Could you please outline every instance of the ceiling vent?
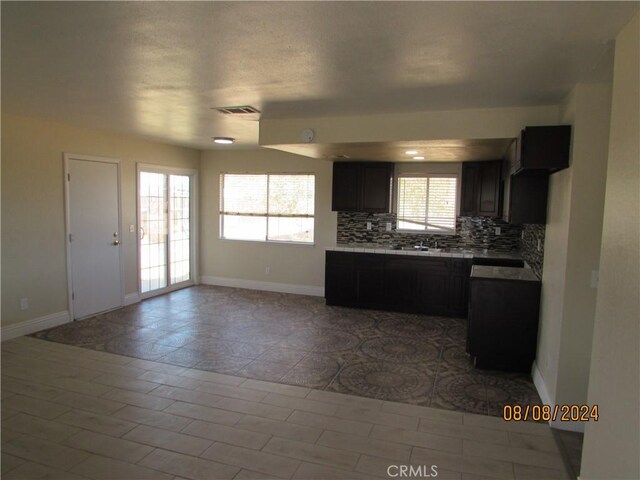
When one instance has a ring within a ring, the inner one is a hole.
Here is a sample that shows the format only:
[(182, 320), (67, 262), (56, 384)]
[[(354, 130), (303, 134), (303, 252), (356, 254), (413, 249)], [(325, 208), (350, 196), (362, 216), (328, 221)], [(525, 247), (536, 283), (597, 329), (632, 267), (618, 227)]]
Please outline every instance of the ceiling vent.
[(229, 107), (212, 107), (220, 113), (227, 115), (243, 115), (260, 114), (261, 112), (257, 109), (251, 106), (233, 106)]

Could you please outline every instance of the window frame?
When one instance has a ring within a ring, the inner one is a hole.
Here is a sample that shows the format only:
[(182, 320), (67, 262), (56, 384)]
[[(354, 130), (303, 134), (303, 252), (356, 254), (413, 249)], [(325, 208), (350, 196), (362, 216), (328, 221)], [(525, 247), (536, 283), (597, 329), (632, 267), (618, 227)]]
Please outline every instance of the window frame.
[[(238, 172), (226, 171), (219, 174), (219, 187), (220, 189), (218, 197), (219, 205), (218, 239), (224, 241), (241, 242), (264, 243), (285, 245), (308, 246), (315, 246), (316, 232), (317, 189), (316, 172)], [(300, 214), (288, 215), (269, 215), (269, 176), (309, 176), (313, 177), (314, 194), (313, 203), (313, 215), (304, 215)], [(267, 188), (266, 211), (265, 215), (254, 214), (230, 213), (224, 211), (224, 179), (225, 175), (238, 175), (267, 176)], [(313, 218), (313, 228), (312, 241), (310, 242), (279, 240), (271, 240), (268, 238), (269, 228), (269, 218)], [(224, 216), (232, 214), (242, 216), (253, 217), (257, 216), (266, 218), (266, 234), (265, 239), (244, 239), (228, 238), (224, 236)]]
[[(454, 226), (452, 230), (443, 231), (431, 230), (423, 230), (401, 229), (397, 227), (395, 231), (399, 233), (407, 234), (426, 235), (442, 235), (449, 236), (457, 234), (457, 219), (459, 215), (460, 191), (460, 173), (428, 173), (416, 172), (414, 173), (401, 173), (396, 175), (395, 196), (394, 208), (396, 215), (396, 225), (399, 225), (400, 219), (399, 212), (400, 208), (400, 178), (450, 178), (455, 179), (456, 183), (454, 215)], [(427, 205), (427, 214), (428, 212), (428, 203)]]

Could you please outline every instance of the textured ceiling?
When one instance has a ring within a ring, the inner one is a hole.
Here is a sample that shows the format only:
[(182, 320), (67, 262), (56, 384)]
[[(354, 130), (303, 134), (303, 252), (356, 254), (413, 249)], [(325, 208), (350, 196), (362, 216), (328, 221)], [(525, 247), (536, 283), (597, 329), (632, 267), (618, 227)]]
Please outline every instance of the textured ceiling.
[(211, 107), (250, 104), (262, 110), (263, 117), (276, 118), (555, 104), (579, 81), (608, 80), (614, 36), (639, 7), (635, 2), (122, 2), (2, 2), (2, 107), (5, 111), (127, 133), (198, 148), (213, 148), (212, 135), (237, 137), (239, 146), (257, 145), (258, 121), (230, 118), (213, 111)]

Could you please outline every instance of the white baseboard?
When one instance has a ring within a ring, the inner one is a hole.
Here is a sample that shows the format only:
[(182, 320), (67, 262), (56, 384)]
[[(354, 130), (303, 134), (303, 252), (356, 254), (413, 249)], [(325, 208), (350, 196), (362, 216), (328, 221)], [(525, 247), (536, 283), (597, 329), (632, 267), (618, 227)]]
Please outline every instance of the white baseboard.
[(33, 333), (45, 329), (54, 327), (71, 321), (68, 310), (56, 313), (21, 322), (15, 324), (2, 327), (1, 332), (2, 341), (8, 340)]
[(324, 297), (324, 288), (320, 287), (304, 285), (298, 285), (270, 282), (231, 278), (226, 277), (202, 276), (199, 283), (206, 285), (212, 285), (248, 289), (266, 291)]
[(124, 298), (124, 306), (133, 305), (131, 304), (139, 303), (141, 300), (140, 294), (137, 292), (133, 292), (135, 293), (130, 293), (125, 295)]
[[(551, 406), (552, 410), (555, 406), (555, 401), (551, 399), (550, 395), (547, 388), (541, 373), (538, 368), (534, 359), (532, 370), (532, 376), (534, 384), (543, 404)], [(567, 422), (556, 420), (555, 421), (551, 420), (548, 424), (553, 428), (568, 431), (584, 433), (584, 422)]]
[(534, 385), (541, 399), (543, 404), (551, 405), (553, 402), (549, 394), (545, 383), (541, 373), (538, 368), (535, 359), (532, 366), (532, 377)]

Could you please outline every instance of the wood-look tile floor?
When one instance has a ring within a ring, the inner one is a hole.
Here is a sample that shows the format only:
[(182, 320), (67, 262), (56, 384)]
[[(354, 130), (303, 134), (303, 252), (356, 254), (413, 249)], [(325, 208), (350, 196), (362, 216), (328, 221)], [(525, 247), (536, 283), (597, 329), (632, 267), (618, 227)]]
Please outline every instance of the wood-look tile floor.
[(505, 404), (541, 404), (540, 399), (529, 375), (476, 370), (465, 353), (466, 320), (460, 319), (325, 306), (324, 298), (220, 287), (198, 286), (146, 300), (138, 304), (92, 318), (67, 324), (35, 334), (37, 338), (173, 365), (285, 384), (446, 409), (499, 416)]
[(216, 373), (40, 340), (32, 337), (23, 337), (2, 343), (2, 478), (6, 480), (31, 478), (121, 480), (152, 479), (368, 479), (396, 477), (402, 464), (425, 469), (435, 465), (439, 479), (547, 479), (568, 478), (548, 425), (505, 422), (496, 417), (431, 408)]

